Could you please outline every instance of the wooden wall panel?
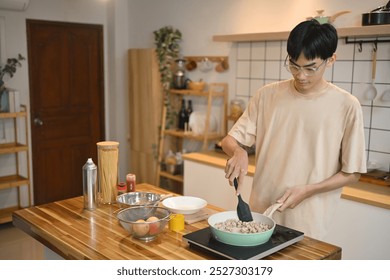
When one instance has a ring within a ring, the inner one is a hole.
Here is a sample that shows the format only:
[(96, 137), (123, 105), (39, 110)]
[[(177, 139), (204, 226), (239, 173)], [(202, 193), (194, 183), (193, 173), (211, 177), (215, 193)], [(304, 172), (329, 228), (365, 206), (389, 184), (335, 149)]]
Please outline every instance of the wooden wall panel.
[(129, 77), (129, 107), (130, 139), (130, 172), (136, 174), (138, 183), (149, 183), (154, 184), (156, 181), (156, 175), (158, 162), (157, 157), (159, 137), (159, 131), (161, 123), (161, 114), (163, 103), (163, 96), (157, 59), (155, 49), (128, 49), (128, 55)]

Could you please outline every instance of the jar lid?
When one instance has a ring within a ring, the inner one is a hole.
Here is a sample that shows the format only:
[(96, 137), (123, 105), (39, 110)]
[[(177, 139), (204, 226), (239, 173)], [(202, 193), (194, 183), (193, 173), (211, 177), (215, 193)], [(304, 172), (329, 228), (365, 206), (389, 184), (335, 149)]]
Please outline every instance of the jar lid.
[(118, 148), (119, 144), (119, 142), (111, 141), (103, 141), (101, 142), (97, 142), (97, 147), (100, 149), (107, 149)]

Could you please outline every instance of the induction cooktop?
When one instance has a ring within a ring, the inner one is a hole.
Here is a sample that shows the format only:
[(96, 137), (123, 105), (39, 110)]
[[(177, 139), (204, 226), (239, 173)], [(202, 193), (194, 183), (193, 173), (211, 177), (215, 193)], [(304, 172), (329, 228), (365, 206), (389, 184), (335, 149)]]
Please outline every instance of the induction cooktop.
[(304, 233), (279, 225), (276, 225), (274, 232), (269, 241), (263, 244), (254, 246), (236, 246), (223, 243), (215, 239), (214, 238), (209, 227), (197, 231), (183, 236), (183, 239), (189, 243), (190, 247), (196, 250), (206, 251), (215, 255), (220, 258), (240, 260), (251, 259), (260, 259), (278, 251), (303, 239), (304, 237)]

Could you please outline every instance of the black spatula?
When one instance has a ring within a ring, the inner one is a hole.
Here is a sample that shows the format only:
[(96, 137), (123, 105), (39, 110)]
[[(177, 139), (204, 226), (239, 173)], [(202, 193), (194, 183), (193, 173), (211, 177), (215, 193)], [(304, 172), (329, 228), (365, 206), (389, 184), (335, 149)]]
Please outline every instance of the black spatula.
[[(250, 209), (249, 205), (245, 202), (243, 200), (240, 194), (239, 193), (238, 197), (237, 214), (240, 221), (248, 222), (253, 221), (253, 218)], [(236, 178), (234, 178), (234, 186), (237, 191), (238, 185), (238, 183)]]

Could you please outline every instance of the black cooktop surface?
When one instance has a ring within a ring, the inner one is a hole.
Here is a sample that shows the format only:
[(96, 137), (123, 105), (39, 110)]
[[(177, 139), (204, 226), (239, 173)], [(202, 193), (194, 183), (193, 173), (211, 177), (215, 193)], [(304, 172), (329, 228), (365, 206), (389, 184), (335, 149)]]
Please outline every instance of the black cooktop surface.
[(304, 233), (280, 225), (276, 225), (274, 232), (269, 241), (263, 244), (255, 246), (236, 246), (223, 243), (213, 238), (211, 231), (209, 227), (203, 229), (183, 236), (183, 239), (189, 243), (191, 248), (211, 253), (221, 258), (242, 260), (247, 259), (260, 259), (273, 253), (278, 251), (303, 239)]

